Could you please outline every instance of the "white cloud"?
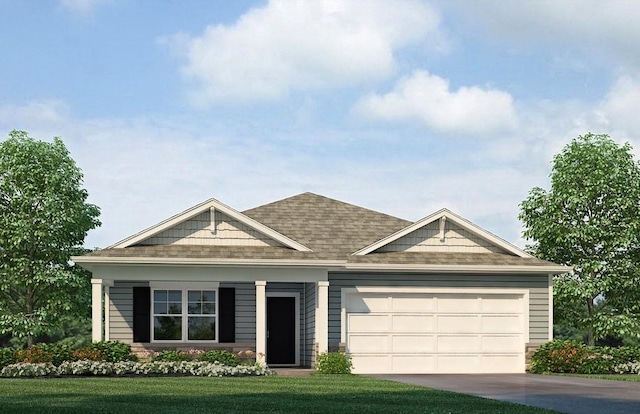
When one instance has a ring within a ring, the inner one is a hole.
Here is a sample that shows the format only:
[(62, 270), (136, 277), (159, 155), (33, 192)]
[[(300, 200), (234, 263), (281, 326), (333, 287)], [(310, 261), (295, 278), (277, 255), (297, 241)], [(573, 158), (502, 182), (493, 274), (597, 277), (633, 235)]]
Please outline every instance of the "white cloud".
[(195, 104), (206, 105), (222, 101), (251, 101), (279, 98), (295, 91), (350, 85), (384, 78), (392, 74), (396, 67), (395, 53), (399, 48), (425, 40), (428, 34), (436, 35), (440, 18), (431, 7), (417, 0), (408, 0), (389, 2), (382, 0), (354, 1), (325, 0), (312, 2), (272, 0), (265, 7), (251, 9), (232, 25), (208, 26), (200, 36), (191, 37), (181, 33), (168, 40), (176, 52), (185, 56), (187, 62), (182, 68), (183, 75), (194, 84), (190, 95)]
[(559, 44), (569, 44), (580, 49), (589, 56), (603, 54), (617, 58), (610, 63), (615, 65), (621, 61), (636, 65), (640, 64), (640, 50), (637, 46), (640, 39), (640, 26), (637, 21), (640, 14), (640, 1), (612, 0), (607, 1), (595, 0), (564, 0), (512, 1), (490, 0), (479, 2), (457, 2), (456, 10), (467, 18), (469, 24), (480, 25), (503, 39), (517, 42), (523, 40), (536, 42), (543, 41), (555, 46)]
[(625, 139), (638, 138), (640, 135), (640, 116), (638, 116), (640, 105), (640, 78), (627, 75), (618, 77), (610, 89), (606, 97), (595, 112), (596, 117), (605, 128), (610, 128), (612, 134), (616, 132), (623, 134)]
[(483, 88), (477, 86), (465, 87), (452, 91), (447, 80), (424, 71), (415, 71), (412, 75), (399, 80), (392, 91), (384, 95), (372, 94), (361, 99), (354, 107), (354, 111), (357, 115), (391, 121), (417, 120), (436, 131), (458, 133), (469, 135), (479, 135), (513, 129), (518, 122), (511, 95), (499, 90)]
[(86, 16), (90, 15), (98, 6), (111, 2), (113, 0), (60, 0), (60, 5), (64, 8), (77, 15)]
[(21, 129), (21, 125), (44, 124), (51, 124), (59, 122), (67, 116), (68, 108), (66, 104), (60, 100), (50, 99), (48, 100), (37, 100), (29, 102), (23, 105), (8, 105), (0, 106), (0, 124), (4, 123), (11, 124), (17, 129)]

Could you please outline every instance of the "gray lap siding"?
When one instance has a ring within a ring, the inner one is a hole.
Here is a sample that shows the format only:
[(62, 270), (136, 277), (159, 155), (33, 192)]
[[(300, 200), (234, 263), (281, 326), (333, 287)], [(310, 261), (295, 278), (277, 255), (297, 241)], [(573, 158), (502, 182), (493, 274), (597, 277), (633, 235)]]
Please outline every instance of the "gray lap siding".
[(449, 287), (456, 288), (462, 287), (477, 288), (516, 288), (529, 290), (529, 343), (543, 343), (548, 341), (549, 329), (549, 302), (548, 275), (458, 275), (454, 274), (430, 275), (411, 273), (344, 273), (332, 272), (328, 274), (329, 282), (329, 330), (328, 337), (330, 350), (339, 350), (341, 335), (341, 289), (346, 288), (352, 288), (356, 286), (413, 286), (445, 288)]

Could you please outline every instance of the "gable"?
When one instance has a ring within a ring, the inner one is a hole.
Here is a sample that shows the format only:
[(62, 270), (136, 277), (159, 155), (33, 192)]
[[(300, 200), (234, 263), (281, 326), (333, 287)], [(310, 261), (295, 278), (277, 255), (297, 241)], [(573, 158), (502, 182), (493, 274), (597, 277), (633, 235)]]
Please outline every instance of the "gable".
[(210, 199), (163, 221), (158, 224), (140, 232), (109, 247), (116, 249), (137, 246), (160, 245), (250, 246), (273, 246), (284, 247), (303, 252), (312, 251), (308, 247), (249, 217), (214, 199)]
[(528, 253), (446, 209), (441, 210), (410, 225), (401, 230), (355, 252), (353, 255), (359, 256), (371, 253), (410, 252), (473, 253), (496, 253), (507, 254), (527, 258), (531, 257)]
[(166, 230), (160, 232), (135, 244), (139, 245), (197, 245), (220, 246), (270, 246), (285, 247), (282, 243), (278, 242), (240, 221), (215, 209), (211, 209), (201, 213)]
[(439, 252), (462, 253), (508, 253), (503, 249), (495, 245), (462, 227), (450, 221), (444, 223), (444, 237), (441, 238), (440, 223), (437, 220), (424, 226), (382, 247), (374, 252)]

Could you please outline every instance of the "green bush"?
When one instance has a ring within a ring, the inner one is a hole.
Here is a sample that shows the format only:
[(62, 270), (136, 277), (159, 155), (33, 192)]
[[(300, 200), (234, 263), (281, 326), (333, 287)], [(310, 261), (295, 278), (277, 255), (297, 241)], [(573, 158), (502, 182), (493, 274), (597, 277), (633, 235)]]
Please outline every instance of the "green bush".
[(530, 373), (574, 373), (578, 372), (583, 360), (587, 355), (587, 351), (585, 345), (575, 340), (554, 340), (540, 346), (532, 356), (530, 368)]
[(530, 373), (569, 373), (592, 374), (604, 374), (615, 373), (620, 365), (632, 363), (640, 361), (640, 347), (620, 347), (616, 348), (610, 347), (586, 346), (577, 341), (569, 340), (554, 340), (539, 347), (532, 357), (530, 369)]
[(316, 361), (316, 368), (318, 372), (325, 374), (351, 374), (352, 365), (351, 356), (341, 352), (325, 352), (318, 355)]
[(92, 350), (99, 351), (105, 357), (101, 360), (108, 362), (137, 361), (137, 357), (131, 353), (131, 349), (130, 345), (119, 341), (101, 341), (92, 343), (85, 348)]
[(191, 361), (192, 359), (191, 355), (188, 354), (181, 351), (175, 350), (162, 350), (151, 357), (151, 361), (168, 362)]
[(0, 348), (0, 369), (1, 369), (6, 366), (15, 362), (15, 357), (14, 355), (16, 351), (14, 348)]
[(19, 350), (15, 352), (15, 362), (36, 363), (45, 363), (50, 362), (56, 365), (58, 365), (65, 361), (73, 360), (72, 351), (68, 346), (55, 343), (50, 344), (44, 343), (30, 346), (26, 349)]
[(239, 365), (239, 361), (237, 356), (233, 353), (225, 350), (210, 350), (200, 355), (199, 360), (212, 363), (215, 362), (219, 363), (223, 365), (231, 366), (235, 366)]

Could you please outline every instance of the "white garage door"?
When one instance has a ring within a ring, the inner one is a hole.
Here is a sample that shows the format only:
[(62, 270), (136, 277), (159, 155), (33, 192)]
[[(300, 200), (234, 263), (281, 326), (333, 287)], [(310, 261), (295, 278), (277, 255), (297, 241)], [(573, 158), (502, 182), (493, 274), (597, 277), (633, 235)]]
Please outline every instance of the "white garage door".
[(526, 365), (524, 356), (528, 313), (528, 299), (525, 292), (489, 293), (423, 292), (417, 288), (415, 292), (373, 292), (345, 289), (344, 295), (346, 350), (352, 355), (355, 373), (523, 373)]

